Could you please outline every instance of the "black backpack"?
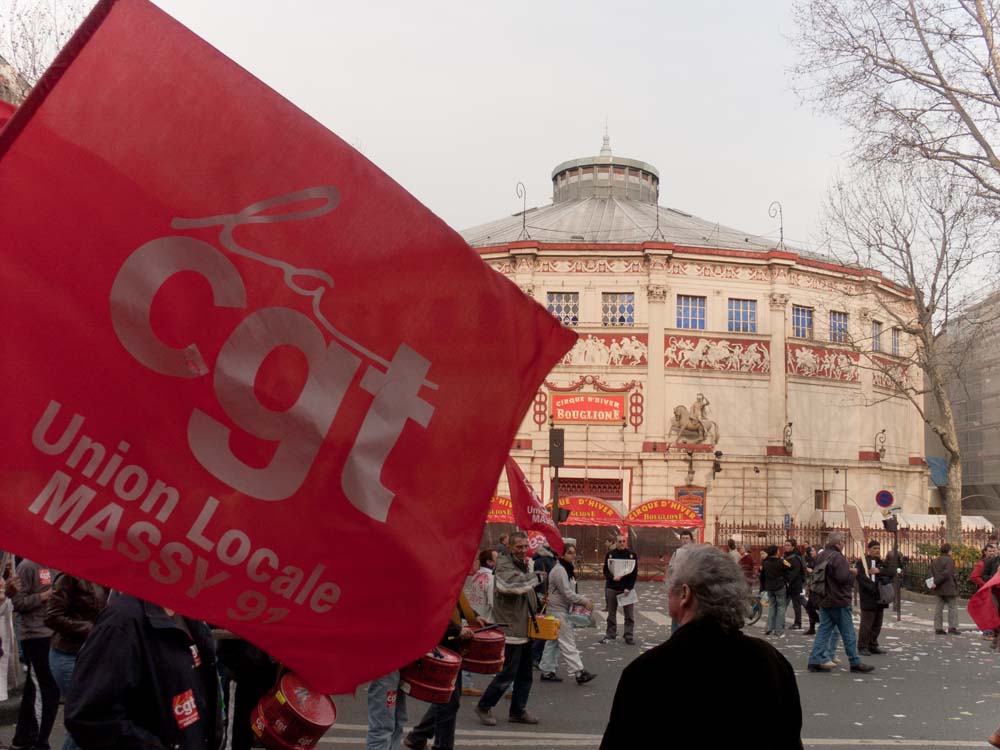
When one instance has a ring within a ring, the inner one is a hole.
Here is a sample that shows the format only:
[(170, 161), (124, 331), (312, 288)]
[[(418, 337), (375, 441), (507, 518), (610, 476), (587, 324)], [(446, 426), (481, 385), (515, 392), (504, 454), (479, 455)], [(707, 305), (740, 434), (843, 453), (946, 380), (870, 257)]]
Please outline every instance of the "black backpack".
[(830, 558), (827, 556), (816, 564), (810, 577), (809, 585), (811, 593), (816, 596), (821, 598), (825, 597), (827, 593), (826, 580), (826, 569)]

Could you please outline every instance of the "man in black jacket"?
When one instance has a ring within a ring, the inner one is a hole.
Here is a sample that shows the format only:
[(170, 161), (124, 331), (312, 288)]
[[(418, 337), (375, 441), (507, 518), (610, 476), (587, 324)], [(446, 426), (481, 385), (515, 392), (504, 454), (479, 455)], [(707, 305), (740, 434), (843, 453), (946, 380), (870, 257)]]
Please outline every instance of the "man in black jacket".
[[(615, 640), (617, 635), (617, 612), (619, 595), (626, 595), (634, 589), (637, 576), (637, 554), (627, 548), (627, 534), (619, 533), (616, 537), (615, 547), (607, 552), (604, 561), (603, 571), (606, 583), (605, 595), (608, 613), (605, 636), (601, 639), (601, 643)], [(624, 641), (630, 645), (634, 643), (634, 604), (627, 604), (623, 606), (624, 618)]]
[(804, 574), (805, 565), (794, 538), (787, 538), (784, 543), (784, 558), (788, 565), (787, 574), (787, 600), (792, 605), (794, 616), (792, 628), (797, 629), (802, 629), (802, 604), (801, 599), (805, 581)]
[(889, 603), (880, 601), (880, 587), (892, 583), (892, 576), (880, 557), (880, 543), (873, 539), (869, 541), (864, 559), (856, 562), (856, 574), (858, 585), (861, 614), (858, 635), (858, 647), (860, 655), (882, 654), (887, 653), (878, 647), (878, 639), (883, 622), (884, 612)]
[(220, 693), (214, 644), (209, 627), (202, 621), (189, 619), (152, 603), (119, 593), (112, 596), (79, 653), (66, 706), (66, 727), (83, 750), (218, 750), (223, 740)]
[(783, 635), (787, 602), (786, 595), (788, 580), (789, 562), (785, 559), (778, 556), (778, 545), (769, 545), (765, 551), (766, 556), (762, 562), (759, 576), (761, 593), (766, 594), (769, 606), (766, 635)]
[[(725, 553), (709, 545), (690, 545), (676, 552), (666, 575), (669, 613), (680, 623), (678, 630), (664, 643), (636, 658), (623, 672), (616, 691), (608, 723), (600, 746), (601, 750), (632, 750), (637, 747), (664, 746), (681, 748), (724, 747), (734, 744), (732, 727), (760, 727), (766, 738), (749, 744), (775, 750), (801, 750), (802, 711), (794, 670), (782, 654), (763, 640), (745, 636), (742, 631), (748, 589), (741, 571)], [(719, 675), (731, 674), (735, 668), (748, 688), (720, 704)]]
[[(875, 668), (861, 662), (857, 650), (857, 640), (853, 625), (851, 606), (854, 584), (854, 575), (848, 562), (842, 553), (844, 538), (842, 533), (834, 532), (829, 535), (824, 549), (817, 557), (814, 565), (813, 588), (820, 611), (820, 623), (808, 661), (808, 672), (831, 672), (834, 655), (830, 647), (833, 630), (839, 631), (849, 660), (851, 672), (868, 673)], [(819, 583), (816, 579), (821, 570), (823, 575), (824, 592), (817, 591)]]

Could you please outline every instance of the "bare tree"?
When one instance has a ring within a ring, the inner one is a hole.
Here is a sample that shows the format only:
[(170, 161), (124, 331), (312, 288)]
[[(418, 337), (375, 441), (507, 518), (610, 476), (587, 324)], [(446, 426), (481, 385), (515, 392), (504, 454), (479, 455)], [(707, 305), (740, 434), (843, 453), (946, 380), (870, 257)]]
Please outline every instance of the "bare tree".
[(58, 52), (73, 34), (93, 4), (93, 0), (0, 0), (0, 60), (5, 60), (23, 80), (16, 86), (11, 86), (12, 93), (26, 95), (25, 84), (29, 88), (35, 84)]
[(821, 110), (838, 116), (855, 134), (855, 157), (866, 163), (932, 161), (946, 164), (971, 183), (972, 191), (991, 200), (993, 213), (1000, 215), (1000, 50), (995, 37), (1000, 19), (1000, 0), (800, 0), (794, 10), (797, 32), (793, 39), (801, 61), (794, 70), (798, 92)]
[(857, 173), (852, 180), (839, 182), (829, 193), (824, 231), (831, 251), (839, 260), (879, 270), (898, 285), (900, 294), (888, 294), (873, 283), (861, 292), (872, 315), (886, 321), (901, 334), (900, 356), (890, 356), (866, 334), (853, 341), (863, 366), (875, 370), (877, 381), (897, 395), (907, 398), (944, 447), (947, 456), (949, 483), (944, 497), (948, 537), (953, 543), (961, 540), (962, 457), (948, 387), (962, 376), (964, 353), (957, 338), (946, 335), (956, 318), (966, 325), (986, 325), (995, 321), (975, 320), (964, 314), (972, 301), (982, 297), (983, 281), (995, 278), (996, 249), (989, 233), (993, 223), (981, 209), (981, 200), (965, 189), (964, 177), (943, 172), (931, 163), (916, 168), (882, 164)]

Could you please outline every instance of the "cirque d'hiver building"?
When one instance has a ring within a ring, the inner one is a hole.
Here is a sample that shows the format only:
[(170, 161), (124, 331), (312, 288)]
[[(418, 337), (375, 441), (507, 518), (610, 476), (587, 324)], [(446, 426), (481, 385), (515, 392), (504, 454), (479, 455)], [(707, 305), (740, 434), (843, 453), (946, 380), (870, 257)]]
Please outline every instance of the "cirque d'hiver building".
[[(553, 203), (463, 231), (463, 235), (488, 263), (579, 333), (579, 343), (548, 376), (510, 451), (548, 504), (552, 494), (549, 448), (549, 423), (565, 428), (565, 466), (560, 470), (559, 497), (583, 496), (602, 502), (578, 503), (577, 513), (636, 513), (646, 519), (679, 526), (712, 526), (715, 520), (780, 523), (786, 514), (798, 522), (841, 521), (845, 498), (868, 519), (875, 510), (874, 493), (888, 488), (905, 511), (927, 512), (927, 480), (921, 420), (912, 405), (892, 391), (889, 379), (866, 361), (904, 373), (906, 350), (912, 343), (878, 314), (885, 304), (908, 306), (908, 293), (871, 270), (847, 266), (658, 205), (659, 175), (653, 165), (612, 155), (606, 136), (600, 155), (561, 163), (552, 171)], [(502, 478), (496, 494), (507, 495)]]

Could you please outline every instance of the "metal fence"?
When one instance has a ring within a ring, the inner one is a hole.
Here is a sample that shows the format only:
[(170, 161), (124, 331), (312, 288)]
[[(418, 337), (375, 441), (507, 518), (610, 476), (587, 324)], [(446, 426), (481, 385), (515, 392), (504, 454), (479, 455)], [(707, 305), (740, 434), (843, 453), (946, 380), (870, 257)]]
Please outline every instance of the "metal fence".
[[(794, 538), (801, 549), (811, 544), (819, 552), (830, 533), (837, 532), (844, 534), (847, 544), (845, 551), (860, 550), (869, 539), (879, 539), (883, 558), (894, 547), (894, 533), (879, 527), (864, 528), (864, 539), (854, 541), (849, 528), (819, 524), (793, 524), (787, 528), (780, 523), (769, 524), (716, 521), (714, 543), (722, 547), (731, 538), (745, 545), (759, 566), (759, 551), (770, 545), (782, 546), (786, 538)], [(939, 553), (939, 547), (945, 540), (945, 526), (900, 528), (898, 532), (898, 548), (903, 560), (901, 579), (902, 586), (910, 590), (929, 593), (924, 583), (929, 574), (930, 563)], [(956, 564), (956, 575), (959, 582), (960, 596), (969, 597), (978, 588), (968, 579), (973, 567), (987, 541), (997, 541), (997, 531), (992, 529), (963, 530), (962, 546), (952, 551)]]

